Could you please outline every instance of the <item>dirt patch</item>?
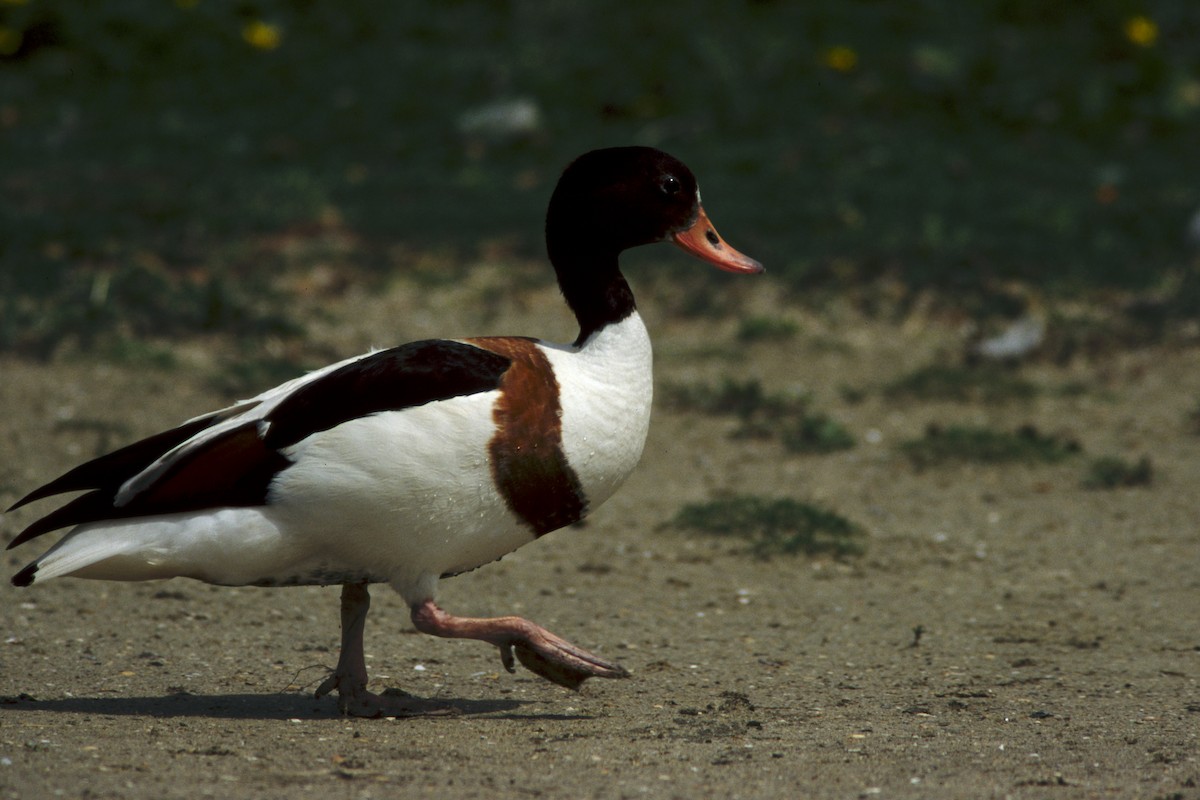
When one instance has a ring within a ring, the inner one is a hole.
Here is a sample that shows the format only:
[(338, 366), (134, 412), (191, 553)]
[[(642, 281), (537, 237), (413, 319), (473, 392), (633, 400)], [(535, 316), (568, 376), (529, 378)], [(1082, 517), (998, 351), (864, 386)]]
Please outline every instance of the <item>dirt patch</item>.
[[(1165, 346), (1025, 372), (1039, 386), (1083, 385), (993, 405), (890, 398), (875, 389), (957, 347), (949, 327), (803, 317), (792, 340), (737, 347), (729, 323), (669, 322), (650, 304), (645, 312), (657, 346), (660, 382), (759, 377), (771, 391), (800, 387), (857, 436), (856, 447), (824, 455), (792, 454), (770, 439), (729, 439), (737, 421), (658, 408), (643, 464), (628, 485), (580, 527), (557, 532), (488, 567), (444, 583), (445, 608), (470, 615), (522, 614), (632, 670), (631, 681), (590, 682), (579, 695), (504, 669), (491, 647), (415, 635), (398, 598), (377, 587), (366, 639), (373, 686), (395, 686), (459, 706), (457, 718), (368, 721), (340, 718), (333, 700), (310, 697), (337, 655), (337, 589), (227, 589), (184, 581), (128, 585), (63, 580), (29, 590), (0, 588), (0, 798), (122, 797), (126, 798), (455, 796), (460, 797), (1200, 797), (1200, 574), (1197, 569), (1200, 438), (1188, 425), (1200, 399), (1200, 350)], [(166, 372), (84, 363), (41, 365), (0, 362), (0, 502), (6, 504), (76, 461), (218, 405), (206, 366)], [(843, 560), (787, 556), (758, 560), (737, 542), (663, 527), (682, 506), (722, 493), (796, 497), (833, 508), (865, 529), (864, 555)], [(1035, 428), (1080, 442), (1083, 456), (1045, 464), (955, 464), (917, 469), (898, 448), (932, 423)], [(549, 289), (486, 322), (453, 312), (439, 316), (441, 333), (571, 333)], [(1154, 468), (1151, 484), (1103, 491), (1083, 488), (1087, 456), (1150, 457)], [(344, 317), (386, 320), (408, 286)], [(379, 343), (350, 325), (328, 337), (338, 347)], [(33, 515), (23, 510), (0, 519), (0, 536), (8, 541)], [(397, 332), (397, 341), (428, 335), (418, 319)], [(5, 557), (12, 571), (34, 556), (33, 545)]]

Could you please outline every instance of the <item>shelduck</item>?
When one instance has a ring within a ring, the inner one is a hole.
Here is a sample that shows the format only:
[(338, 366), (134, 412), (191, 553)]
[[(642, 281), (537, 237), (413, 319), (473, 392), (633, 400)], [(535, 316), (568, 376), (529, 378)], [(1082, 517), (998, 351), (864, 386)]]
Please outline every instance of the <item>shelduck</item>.
[(69, 533), (11, 579), (19, 587), (62, 576), (128, 581), (187, 577), (218, 585), (280, 586), (341, 584), (342, 650), (335, 670), (316, 692), (318, 697), (336, 691), (341, 712), (359, 716), (443, 714), (447, 709), (424, 699), (368, 692), (362, 639), (371, 583), (389, 583), (407, 602), (416, 630), (437, 636), (484, 640), (498, 647), (505, 668), (514, 671), (514, 657), (533, 672), (559, 685), (576, 689), (586, 678), (626, 678), (627, 671), (519, 617), (465, 618), (443, 611), (434, 601), (439, 580), (485, 565), (549, 532), (579, 520), (611, 496), (638, 463), (647, 433), (652, 393), (650, 340), (617, 259), (628, 248), (666, 240), (730, 273), (759, 273), (763, 266), (727, 245), (707, 218), (692, 171), (674, 157), (650, 147), (625, 147), (590, 151), (567, 166), (550, 199), (545, 229), (547, 247), (564, 299), (579, 322), (579, 335), (570, 346), (521, 337), (422, 340), (349, 358), (81, 465), (23, 497), (12, 508), (66, 492), (84, 492), (31, 524), (7, 546), (13, 548), (51, 531), (73, 526)]

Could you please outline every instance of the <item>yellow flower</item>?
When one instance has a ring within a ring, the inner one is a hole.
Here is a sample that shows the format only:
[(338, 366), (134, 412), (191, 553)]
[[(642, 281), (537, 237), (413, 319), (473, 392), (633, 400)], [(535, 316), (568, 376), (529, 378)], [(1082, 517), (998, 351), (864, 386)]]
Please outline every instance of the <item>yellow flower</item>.
[(274, 50), (281, 44), (282, 34), (279, 26), (270, 24), (260, 20), (254, 20), (244, 26), (242, 32), (242, 38), (251, 46), (261, 50)]
[(856, 67), (858, 60), (858, 55), (852, 48), (845, 46), (837, 46), (827, 49), (823, 56), (823, 61), (826, 66), (838, 72), (847, 72), (851, 71)]
[(1143, 15), (1138, 15), (1130, 18), (1124, 23), (1124, 32), (1129, 41), (1141, 47), (1149, 47), (1154, 45), (1158, 36), (1158, 26), (1152, 19)]
[(5, 27), (0, 27), (0, 56), (10, 56), (16, 54), (20, 48), (23, 38), (21, 31)]

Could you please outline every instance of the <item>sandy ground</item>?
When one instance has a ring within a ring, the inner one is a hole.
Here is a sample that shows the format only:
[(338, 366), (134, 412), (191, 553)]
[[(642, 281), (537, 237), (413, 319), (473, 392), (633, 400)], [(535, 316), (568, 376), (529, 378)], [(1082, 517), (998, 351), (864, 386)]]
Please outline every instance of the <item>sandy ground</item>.
[[(228, 589), (184, 581), (129, 585), (64, 580), (29, 589), (0, 588), (0, 798), (730, 797), (836, 797), (1199, 798), (1200, 786), (1200, 572), (1197, 568), (1200, 442), (1188, 419), (1200, 400), (1200, 349), (1175, 345), (1114, 353), (1066, 367), (1033, 366), (1027, 374), (1048, 389), (1032, 401), (995, 406), (884, 400), (872, 387), (958, 349), (958, 334), (947, 325), (916, 321), (896, 325), (775, 307), (801, 324), (792, 341), (752, 345), (734, 357), (733, 322), (671, 321), (651, 290), (642, 303), (657, 345), (659, 382), (759, 376), (770, 389), (804, 388), (860, 438), (857, 448), (826, 456), (789, 455), (776, 442), (729, 439), (734, 422), (657, 408), (644, 462), (628, 485), (582, 527), (555, 533), (495, 564), (444, 583), (443, 606), (462, 615), (522, 614), (632, 670), (631, 681), (591, 681), (579, 695), (502, 668), (494, 650), (480, 643), (438, 640), (414, 634), (398, 597), (378, 587), (366, 637), (374, 683), (443, 699), (463, 712), (452, 719), (349, 720), (311, 693), (337, 658), (337, 589)], [(223, 355), (202, 342), (180, 347), (181, 368), (168, 372), (68, 359), (48, 366), (0, 359), (0, 503), (6, 504), (79, 460), (223, 403), (208, 382)], [(800, 556), (755, 560), (733, 543), (663, 527), (681, 505), (728, 491), (805, 498), (835, 509), (868, 529), (865, 555), (842, 562)], [(366, 303), (352, 297), (313, 333), (326, 349), (350, 354), (360, 347), (440, 333), (535, 333), (569, 339), (569, 325), (550, 290), (481, 318), (461, 312), (478, 286), (428, 296), (399, 285)], [(895, 446), (932, 423), (967, 422), (1011, 428), (1024, 423), (1079, 439), (1085, 455), (1054, 465), (912, 467)], [(1088, 456), (1151, 456), (1156, 471), (1151, 487), (1090, 492), (1079, 485)], [(10, 540), (34, 515), (24, 510), (0, 518), (0, 540)], [(4, 556), (10, 574), (41, 550), (32, 544)], [(865, 401), (849, 406), (837, 391), (843, 385), (868, 389)], [(743, 309), (772, 300), (742, 296)]]

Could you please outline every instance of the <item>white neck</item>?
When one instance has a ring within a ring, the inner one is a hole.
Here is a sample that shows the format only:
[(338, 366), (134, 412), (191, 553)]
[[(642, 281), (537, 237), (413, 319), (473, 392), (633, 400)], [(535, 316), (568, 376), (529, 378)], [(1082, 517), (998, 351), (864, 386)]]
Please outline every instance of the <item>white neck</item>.
[(547, 347), (547, 355), (554, 369), (559, 385), (562, 410), (564, 452), (580, 479), (592, 510), (608, 498), (633, 470), (641, 456), (647, 434), (652, 400), (652, 355), (649, 337), (640, 315), (635, 311), (619, 322), (610, 323), (594, 333), (577, 348)]

